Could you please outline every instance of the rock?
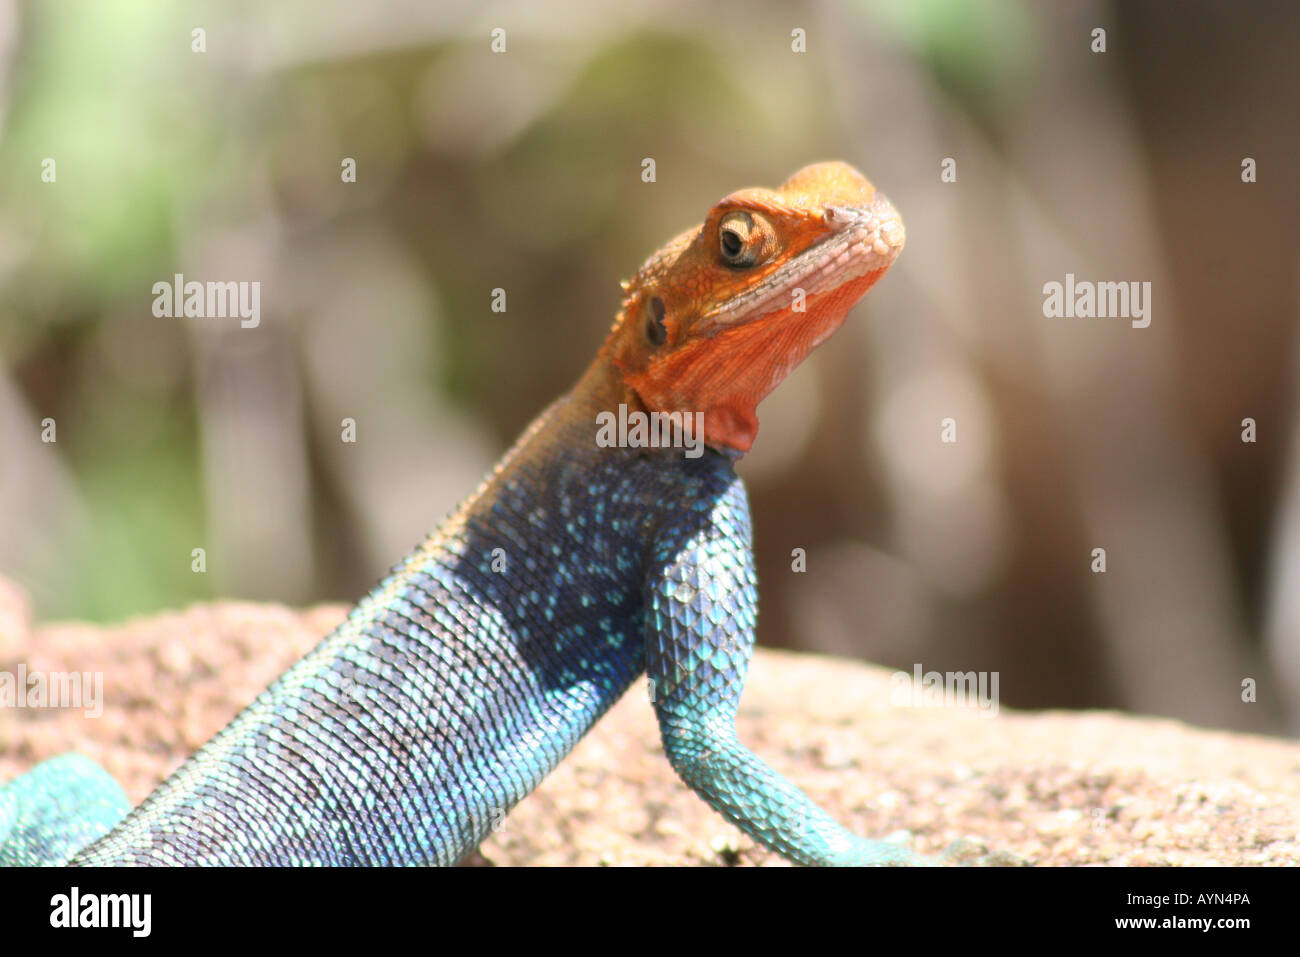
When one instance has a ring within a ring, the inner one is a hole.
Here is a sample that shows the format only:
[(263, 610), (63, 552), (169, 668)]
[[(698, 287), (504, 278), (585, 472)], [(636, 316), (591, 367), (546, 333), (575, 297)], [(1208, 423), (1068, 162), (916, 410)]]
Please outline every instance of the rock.
[[(962, 839), (958, 861), (1019, 860), (1035, 864), (1300, 864), (1300, 743), (1197, 729), (1168, 720), (1095, 712), (1018, 713), (1004, 707), (994, 719), (969, 709), (891, 707), (890, 672), (856, 662), (762, 650), (755, 657), (738, 721), (741, 739), (858, 834), (908, 838), (921, 853), (937, 853)], [(0, 582), (0, 668), (11, 670), (37, 647), (67, 669), (104, 673), (104, 716), (96, 720), (80, 711), (0, 710), (0, 780), (6, 780), (47, 757), (77, 747), (109, 769), (137, 803), (187, 756), (192, 746), (218, 730), (256, 693), (342, 619), (347, 609), (328, 605), (298, 613), (274, 604), (215, 603), (102, 628), (80, 624), (50, 624), (30, 635), (13, 587)], [(679, 783), (663, 755), (643, 681), (625, 697), (538, 790), (515, 809), (481, 847), (474, 863), (505, 865), (784, 864), (718, 817)]]

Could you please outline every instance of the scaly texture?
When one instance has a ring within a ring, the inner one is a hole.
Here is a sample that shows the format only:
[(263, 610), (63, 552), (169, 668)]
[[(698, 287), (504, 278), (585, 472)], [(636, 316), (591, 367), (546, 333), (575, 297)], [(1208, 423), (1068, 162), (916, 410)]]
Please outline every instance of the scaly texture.
[(76, 851), (109, 832), (131, 808), (126, 795), (109, 774), (89, 760), (76, 754), (60, 756), (44, 762), (13, 785), (0, 790), (0, 866), (28, 866), (65, 860)]
[[(778, 190), (743, 190), (715, 204), (704, 224), (679, 236), (647, 261), (631, 282), (609, 338), (578, 386), (539, 417), (473, 497), (352, 611), (347, 621), (261, 695), (114, 829), (72, 857), (73, 864), (452, 864), (466, 855), (511, 807), (531, 791), (642, 672), (648, 671), (666, 754), (685, 784), (752, 837), (797, 862), (812, 864), (904, 863), (906, 851), (852, 835), (737, 741), (733, 722), (753, 647), (757, 600), (747, 497), (732, 464), (755, 440), (758, 402), (843, 321), (847, 311), (886, 270), (903, 246), (902, 220), (868, 182), (848, 165), (829, 162), (801, 170)], [(28, 812), (62, 775), (71, 789), (85, 779), (44, 765), (0, 792), (0, 826), (8, 812), (10, 860), (58, 862), (78, 845), (55, 799), (39, 819)], [(609, 447), (600, 440), (599, 415), (616, 412), (699, 414), (706, 447)]]

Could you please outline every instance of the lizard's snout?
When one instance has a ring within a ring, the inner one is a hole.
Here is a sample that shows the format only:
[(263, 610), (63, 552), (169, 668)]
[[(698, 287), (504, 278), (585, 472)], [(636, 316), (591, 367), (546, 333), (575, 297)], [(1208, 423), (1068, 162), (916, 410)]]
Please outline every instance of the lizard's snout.
[(869, 206), (864, 210), (866, 222), (865, 228), (868, 233), (867, 243), (877, 255), (893, 258), (900, 252), (905, 242), (905, 230), (901, 216), (889, 200), (882, 194), (877, 192)]
[(889, 200), (882, 193), (877, 193), (869, 209), (870, 214), (875, 226), (875, 231), (884, 242), (896, 252), (902, 248), (905, 242), (905, 230), (901, 216)]
[(882, 194), (876, 193), (866, 206), (827, 206), (823, 211), (823, 222), (836, 234), (851, 232), (863, 249), (868, 250), (887, 265), (895, 259), (905, 243), (905, 231), (901, 217), (890, 201)]

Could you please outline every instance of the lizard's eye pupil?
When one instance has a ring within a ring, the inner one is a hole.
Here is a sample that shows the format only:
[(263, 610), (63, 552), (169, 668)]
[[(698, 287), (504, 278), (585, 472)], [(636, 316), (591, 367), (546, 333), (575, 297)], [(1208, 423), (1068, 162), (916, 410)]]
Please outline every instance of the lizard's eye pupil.
[(655, 297), (650, 300), (650, 308), (647, 315), (646, 328), (646, 336), (651, 344), (657, 346), (663, 345), (667, 339), (667, 332), (664, 322), (666, 308), (662, 298)]
[(743, 239), (733, 230), (725, 228), (722, 232), (721, 244), (724, 255), (730, 260), (735, 259), (743, 249), (744, 244)]

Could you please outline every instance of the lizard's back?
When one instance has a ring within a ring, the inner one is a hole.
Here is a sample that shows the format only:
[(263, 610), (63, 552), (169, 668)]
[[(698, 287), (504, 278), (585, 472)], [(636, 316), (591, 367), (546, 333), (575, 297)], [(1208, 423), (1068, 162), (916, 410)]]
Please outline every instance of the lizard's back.
[(340, 627), (272, 685), (114, 830), (73, 859), (73, 863), (330, 864), (455, 863), (562, 759), (644, 669), (643, 590), (647, 545), (678, 527), (685, 538), (737, 480), (728, 459), (711, 451), (693, 462), (675, 451), (597, 448), (593, 420), (563, 399), (542, 415), (478, 492), (364, 599)]

